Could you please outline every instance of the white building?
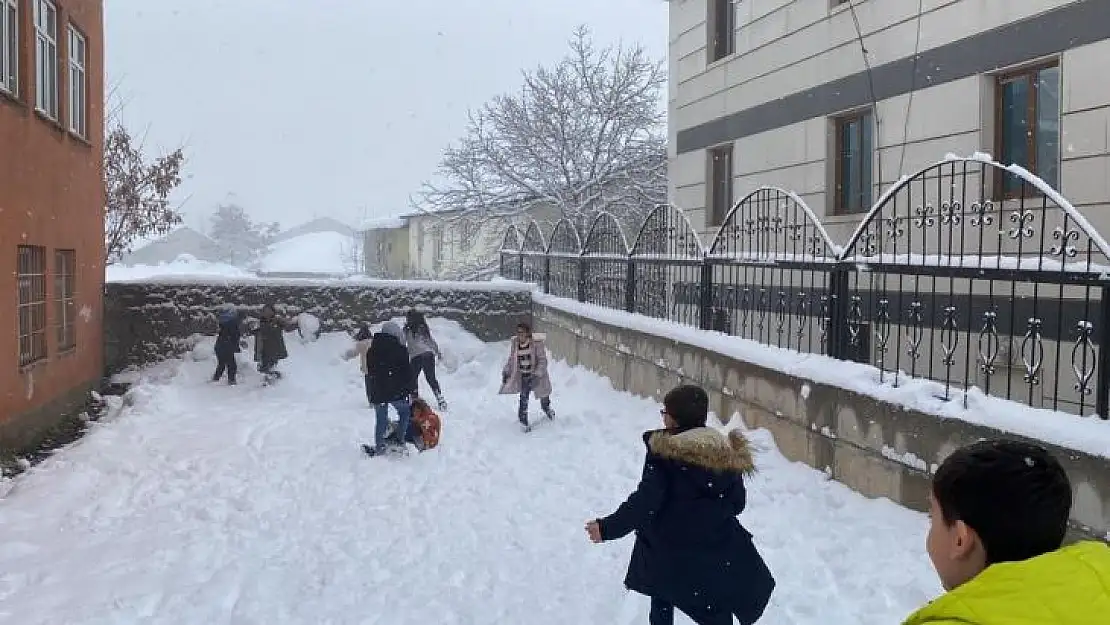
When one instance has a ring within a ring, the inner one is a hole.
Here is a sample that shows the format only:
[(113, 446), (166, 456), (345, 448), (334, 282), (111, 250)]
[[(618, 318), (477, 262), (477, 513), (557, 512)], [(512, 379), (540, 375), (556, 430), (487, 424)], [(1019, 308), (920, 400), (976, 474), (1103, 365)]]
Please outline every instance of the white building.
[(844, 240), (879, 194), (900, 178), (944, 158), (946, 154), (990, 153), (1000, 162), (1020, 164), (1046, 180), (1107, 233), (1110, 226), (1110, 82), (1105, 75), (1110, 52), (1110, 1), (1092, 0), (670, 0), (670, 191), (672, 202), (688, 211), (695, 226), (705, 231), (720, 223), (732, 203), (763, 184), (796, 191), (827, 225), (834, 240)]
[(515, 225), (523, 231), (534, 218), (547, 234), (558, 217), (557, 208), (541, 203), (527, 209), (496, 211), (481, 213), (450, 211), (431, 213), (415, 213), (405, 216), (409, 237), (408, 247), (411, 276), (466, 280), (486, 278), (496, 273), (499, 261), (499, 251), (509, 225)]

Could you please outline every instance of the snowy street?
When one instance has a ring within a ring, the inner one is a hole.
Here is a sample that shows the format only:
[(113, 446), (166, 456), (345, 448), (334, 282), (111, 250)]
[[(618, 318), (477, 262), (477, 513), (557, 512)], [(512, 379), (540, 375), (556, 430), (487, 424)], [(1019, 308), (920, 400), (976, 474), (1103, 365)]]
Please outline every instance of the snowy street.
[[(186, 359), (148, 367), (134, 392), (135, 402), (111, 422), (96, 424), (85, 438), (20, 477), (0, 505), (0, 622), (22, 625), (117, 624), (497, 624), (514, 625), (646, 623), (647, 599), (625, 592), (622, 582), (633, 539), (597, 546), (587, 542), (582, 522), (611, 512), (636, 485), (644, 456), (640, 432), (660, 426), (657, 403), (614, 391), (607, 380), (580, 368), (552, 362), (556, 419), (524, 435), (515, 421), (516, 396), (496, 396), (507, 346), (482, 344), (455, 324), (436, 319), (431, 324), (446, 357), (439, 373), (451, 408), (444, 412), (440, 447), (405, 458), (367, 458), (358, 447), (374, 433), (357, 362), (340, 358), (352, 340), (335, 333), (303, 346), (295, 334), (286, 335), (291, 357), (280, 365), (285, 378), (266, 388), (251, 367), (243, 366), (238, 387), (212, 383), (211, 339)], [(759, 474), (750, 481), (747, 511), (741, 516), (778, 580), (778, 589), (761, 624), (894, 624), (941, 591), (923, 547), (927, 518), (886, 501), (865, 499), (815, 470), (783, 459), (767, 431), (757, 431)]]

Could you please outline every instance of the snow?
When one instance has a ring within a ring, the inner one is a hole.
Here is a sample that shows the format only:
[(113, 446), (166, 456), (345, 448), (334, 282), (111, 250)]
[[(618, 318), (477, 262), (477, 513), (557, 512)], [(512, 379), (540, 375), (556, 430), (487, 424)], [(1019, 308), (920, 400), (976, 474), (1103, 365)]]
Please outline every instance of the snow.
[(296, 320), (298, 325), (299, 335), (302, 341), (309, 342), (317, 340), (321, 327), (320, 319), (310, 313), (303, 312), (298, 315)]
[(1110, 423), (1094, 416), (1081, 416), (1029, 406), (989, 395), (974, 387), (965, 393), (955, 387), (950, 392), (956, 398), (948, 402), (941, 399), (945, 387), (937, 382), (900, 374), (898, 387), (890, 385), (894, 377), (889, 371), (881, 383), (878, 369), (870, 365), (833, 359), (824, 355), (803, 353), (713, 331), (706, 331), (669, 321), (579, 302), (534, 291), (533, 300), (552, 308), (607, 324), (687, 344), (791, 375), (810, 382), (822, 383), (856, 392), (903, 407), (934, 415), (989, 427), (1104, 458), (1110, 458)]
[(116, 264), (108, 265), (106, 269), (106, 280), (110, 282), (146, 280), (153, 277), (180, 276), (211, 277), (215, 276), (240, 278), (254, 276), (250, 272), (231, 265), (200, 260), (188, 254), (182, 254), (172, 262), (155, 265), (124, 265)]
[(356, 272), (358, 268), (354, 267), (352, 249), (356, 242), (350, 236), (335, 232), (316, 232), (295, 237), (273, 244), (259, 262), (259, 271), (265, 273), (306, 273), (344, 275)]
[(372, 230), (399, 229), (408, 226), (406, 221), (403, 217), (398, 216), (391, 217), (371, 219), (364, 221), (361, 225), (361, 230), (365, 231)]
[[(367, 459), (356, 445), (372, 436), (373, 422), (356, 362), (339, 358), (352, 340), (343, 334), (325, 334), (315, 343), (290, 340), (284, 380), (263, 388), (256, 372), (246, 370), (238, 387), (206, 383), (215, 363), (203, 351), (142, 370), (117, 417), (0, 488), (12, 488), (0, 501), (0, 621), (27, 625), (135, 623), (300, 623), (463, 624), (646, 623), (647, 599), (624, 591), (622, 581), (633, 540), (597, 546), (586, 541), (583, 521), (611, 512), (638, 482), (643, 457), (642, 430), (659, 426), (657, 403), (614, 391), (607, 379), (553, 360), (557, 420), (525, 436), (514, 421), (516, 397), (496, 395), (506, 344), (485, 345), (452, 323), (431, 319), (433, 331), (456, 366), (441, 376), (451, 406), (438, 449), (398, 459)], [(767, 431), (752, 431), (760, 472), (750, 480), (747, 511), (741, 516), (777, 577), (778, 588), (762, 625), (894, 623), (941, 591), (922, 546), (927, 519), (885, 500), (868, 500), (811, 468), (783, 459)]]

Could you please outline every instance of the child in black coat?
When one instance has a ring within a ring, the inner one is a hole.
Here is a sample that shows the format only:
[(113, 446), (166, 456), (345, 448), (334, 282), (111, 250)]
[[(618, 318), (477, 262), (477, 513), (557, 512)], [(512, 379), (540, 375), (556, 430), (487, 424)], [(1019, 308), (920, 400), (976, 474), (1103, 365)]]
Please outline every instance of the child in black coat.
[(586, 523), (586, 531), (594, 543), (615, 540), (635, 531), (636, 538), (625, 582), (629, 589), (651, 597), (650, 625), (673, 625), (676, 607), (701, 625), (731, 625), (734, 614), (743, 625), (755, 623), (763, 614), (776, 583), (752, 541), (752, 537), (736, 518), (747, 504), (744, 476), (754, 472), (754, 462), (746, 438), (734, 429), (727, 436), (707, 426), (708, 396), (700, 387), (689, 385), (675, 388), (665, 396), (662, 414), (666, 429), (648, 432), (643, 436), (647, 451), (641, 480), (636, 490), (612, 515)]
[(242, 338), (240, 313), (233, 307), (223, 309), (218, 318), (219, 324), (219, 330), (214, 348), (217, 361), (217, 367), (212, 379), (213, 383), (219, 381), (226, 370), (229, 385), (236, 385), (237, 365), (236, 355), (240, 350)]

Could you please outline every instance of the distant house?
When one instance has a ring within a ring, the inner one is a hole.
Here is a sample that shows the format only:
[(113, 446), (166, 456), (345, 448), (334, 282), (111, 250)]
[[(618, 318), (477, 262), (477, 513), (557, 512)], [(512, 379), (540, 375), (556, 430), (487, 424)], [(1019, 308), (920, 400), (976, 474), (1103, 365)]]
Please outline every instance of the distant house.
[(125, 265), (155, 265), (172, 262), (182, 255), (187, 254), (199, 260), (211, 262), (218, 262), (220, 258), (219, 246), (208, 236), (198, 231), (188, 227), (182, 227), (175, 230), (164, 237), (137, 249), (121, 258), (118, 264)]
[(367, 275), (380, 278), (399, 279), (411, 277), (410, 243), (407, 219), (400, 217), (372, 220), (364, 223), (362, 227), (364, 271)]
[(489, 212), (447, 211), (432, 213), (416, 213), (404, 216), (408, 226), (410, 263), (412, 274), (417, 277), (429, 277), (454, 280), (472, 280), (489, 278), (496, 273), (499, 257), (499, 250), (508, 226), (515, 225), (523, 231), (531, 220), (535, 220), (543, 226), (545, 237), (559, 216), (559, 209), (550, 203), (536, 202), (526, 207), (505, 206)]
[(321, 217), (284, 231), (276, 235), (270, 243), (274, 244), (310, 234), (329, 233), (335, 233), (354, 238), (357, 234), (356, 229), (344, 223), (329, 217)]

